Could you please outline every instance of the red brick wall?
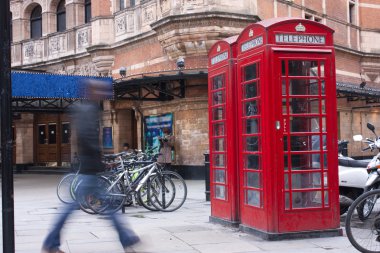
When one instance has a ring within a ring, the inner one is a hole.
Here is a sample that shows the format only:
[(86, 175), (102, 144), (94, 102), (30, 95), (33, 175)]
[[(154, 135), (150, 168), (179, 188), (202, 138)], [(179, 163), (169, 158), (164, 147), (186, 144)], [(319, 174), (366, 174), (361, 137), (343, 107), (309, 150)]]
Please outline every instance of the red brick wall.
[(99, 0), (92, 0), (91, 3), (91, 11), (92, 17), (100, 16), (104, 16), (111, 15), (111, 1)]

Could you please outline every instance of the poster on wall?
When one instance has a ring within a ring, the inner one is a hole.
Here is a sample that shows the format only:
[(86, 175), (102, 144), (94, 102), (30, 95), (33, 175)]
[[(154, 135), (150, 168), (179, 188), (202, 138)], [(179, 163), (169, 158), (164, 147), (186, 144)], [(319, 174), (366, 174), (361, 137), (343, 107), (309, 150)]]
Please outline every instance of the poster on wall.
[(113, 148), (112, 130), (112, 127), (103, 127), (103, 148)]
[(158, 137), (163, 135), (163, 131), (162, 133), (163, 128), (169, 128), (171, 134), (172, 132), (173, 134), (173, 113), (167, 113), (167, 114), (148, 116), (144, 117), (144, 127), (145, 149), (146, 151), (152, 149), (153, 147), (156, 154), (159, 150), (159, 141)]

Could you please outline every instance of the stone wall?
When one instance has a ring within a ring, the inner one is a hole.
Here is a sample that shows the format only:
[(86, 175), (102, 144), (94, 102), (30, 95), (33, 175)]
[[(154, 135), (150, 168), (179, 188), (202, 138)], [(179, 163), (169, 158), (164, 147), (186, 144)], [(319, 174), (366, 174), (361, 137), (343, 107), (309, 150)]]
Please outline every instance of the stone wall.
[(21, 119), (12, 121), (15, 127), (16, 131), (16, 136), (15, 140), (16, 144), (16, 164), (28, 164), (34, 162), (34, 146), (33, 135), (34, 125), (33, 127), (34, 119), (34, 114), (26, 114), (21, 114)]
[(158, 103), (147, 105), (143, 105), (141, 108), (143, 112), (144, 116), (154, 115), (158, 115), (172, 112), (174, 115), (174, 128), (173, 132), (175, 137), (175, 160), (174, 164), (181, 165), (204, 165), (204, 158), (203, 154), (209, 149), (208, 126), (208, 102), (207, 97), (199, 97), (197, 98), (190, 98), (180, 99), (169, 102), (165, 102), (164, 107), (162, 103)]

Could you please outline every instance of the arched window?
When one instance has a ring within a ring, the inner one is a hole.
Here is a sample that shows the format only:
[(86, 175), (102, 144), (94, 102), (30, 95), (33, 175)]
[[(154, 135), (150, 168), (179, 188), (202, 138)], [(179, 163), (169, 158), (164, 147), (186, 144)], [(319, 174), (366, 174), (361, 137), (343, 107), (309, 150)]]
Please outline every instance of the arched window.
[(60, 32), (65, 31), (66, 29), (66, 13), (65, 4), (65, 0), (61, 0), (58, 5), (57, 10), (57, 31)]
[(42, 9), (40, 5), (37, 5), (33, 10), (31, 14), (30, 21), (30, 28), (31, 38), (33, 39), (40, 38), (42, 35)]
[(91, 0), (85, 0), (85, 23), (89, 23), (91, 19)]

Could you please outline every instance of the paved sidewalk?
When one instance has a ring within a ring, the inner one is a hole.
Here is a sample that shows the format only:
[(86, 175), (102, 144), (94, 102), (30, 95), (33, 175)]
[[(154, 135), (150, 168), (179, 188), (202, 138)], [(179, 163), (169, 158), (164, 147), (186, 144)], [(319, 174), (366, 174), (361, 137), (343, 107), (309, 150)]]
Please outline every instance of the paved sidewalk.
[[(204, 186), (204, 181), (187, 181), (188, 189), (188, 197), (183, 207), (173, 213), (152, 212), (140, 207), (133, 207), (127, 208), (126, 214), (121, 214), (143, 241), (133, 248), (136, 252), (163, 253), (238, 253), (261, 252), (275, 253), (302, 252), (312, 253), (317, 252), (336, 253), (340, 252), (344, 253), (357, 252), (351, 245), (345, 236), (326, 238), (278, 241), (272, 242), (263, 240), (250, 234), (243, 233), (235, 229), (208, 222), (210, 211), (210, 203), (205, 201)], [(44, 175), (22, 174), (15, 176), (15, 213), (16, 253), (40, 253), (41, 244), (56, 214), (60, 212), (62, 205), (56, 196), (56, 186), (62, 175)], [(68, 253), (122, 253), (123, 251), (116, 234), (108, 220), (101, 216), (87, 214), (78, 210), (67, 223), (63, 231), (62, 250)]]

